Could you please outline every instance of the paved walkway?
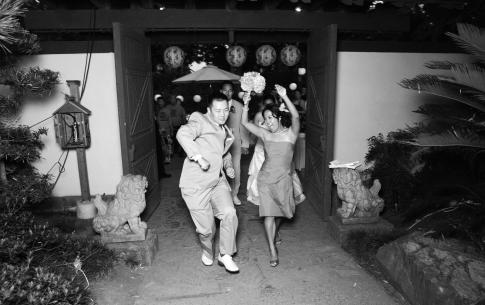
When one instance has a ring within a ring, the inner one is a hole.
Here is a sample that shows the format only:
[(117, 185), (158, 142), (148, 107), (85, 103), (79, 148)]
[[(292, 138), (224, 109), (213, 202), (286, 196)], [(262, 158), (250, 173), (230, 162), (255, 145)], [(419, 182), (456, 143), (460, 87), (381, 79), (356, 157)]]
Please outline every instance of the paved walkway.
[(176, 162), (171, 167), (172, 178), (163, 180), (162, 202), (149, 221), (149, 228), (153, 228), (158, 235), (160, 249), (152, 266), (136, 269), (118, 270), (110, 285), (102, 289), (112, 289), (111, 298), (98, 292), (98, 304), (133, 304), (140, 305), (163, 304), (229, 304), (273, 304), (284, 305), (288, 304), (369, 305), (391, 305), (400, 303), (387, 293), (381, 283), (361, 269), (348, 254), (341, 249), (331, 238), (325, 228), (325, 224), (314, 212), (311, 206), (305, 202), (298, 206), (297, 215), (293, 221), (284, 223), (281, 228), (282, 245), (278, 246), (280, 263), (275, 269), (269, 266), (269, 253), (265, 238), (263, 224), (258, 215), (257, 207), (245, 201), (242, 195), (243, 204), (237, 208), (239, 220), (238, 243), (239, 252), (235, 258), (241, 270), (239, 274), (232, 275), (216, 264), (209, 267), (203, 266), (200, 260), (200, 248), (190, 216), (182, 199), (177, 185), (180, 172), (180, 163)]

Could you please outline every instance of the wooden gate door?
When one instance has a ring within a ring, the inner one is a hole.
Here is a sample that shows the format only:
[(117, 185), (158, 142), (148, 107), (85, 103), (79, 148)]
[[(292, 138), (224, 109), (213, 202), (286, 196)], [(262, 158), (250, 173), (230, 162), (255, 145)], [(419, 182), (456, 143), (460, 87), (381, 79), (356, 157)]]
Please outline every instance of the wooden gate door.
[(335, 101), (336, 91), (337, 37), (337, 26), (333, 24), (321, 29), (314, 29), (310, 34), (307, 46), (307, 97), (308, 103), (306, 119), (306, 140), (304, 189), (308, 199), (319, 215), (325, 219), (331, 215), (332, 205), (331, 201), (332, 181), (331, 172), (327, 166), (332, 159), (334, 146)]
[(144, 220), (148, 219), (159, 204), (160, 194), (156, 148), (156, 131), (154, 123), (154, 119), (151, 65), (151, 58), (150, 43), (143, 31), (126, 27), (119, 23), (113, 23), (113, 31), (118, 108), (121, 143), (123, 174), (138, 174), (146, 176), (148, 180), (148, 188), (146, 194), (146, 208), (142, 216)]

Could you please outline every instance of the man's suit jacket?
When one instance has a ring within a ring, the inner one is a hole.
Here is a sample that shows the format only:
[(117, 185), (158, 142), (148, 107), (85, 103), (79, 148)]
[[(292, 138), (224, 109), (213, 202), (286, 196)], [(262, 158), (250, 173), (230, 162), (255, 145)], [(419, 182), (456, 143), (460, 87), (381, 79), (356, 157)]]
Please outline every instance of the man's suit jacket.
[[(177, 133), (176, 137), (182, 147), (185, 151), (188, 157), (185, 159), (179, 184), (181, 188), (205, 189), (216, 186), (221, 176), (225, 178), (223, 168), (232, 167), (231, 155), (228, 150), (234, 140), (234, 136), (226, 125), (221, 126), (212, 120), (208, 114), (203, 114), (199, 112), (194, 112), (191, 115), (187, 124), (181, 126)], [(200, 155), (210, 163), (210, 168), (204, 172), (196, 161), (190, 160), (197, 155)]]
[(234, 112), (230, 113), (226, 124), (231, 130), (233, 132), (236, 144), (240, 144), (236, 147), (242, 146), (241, 147), (249, 148), (250, 136), (248, 130), (241, 124), (241, 120), (243, 108), (243, 104), (235, 100), (231, 100), (232, 106), (234, 106)]

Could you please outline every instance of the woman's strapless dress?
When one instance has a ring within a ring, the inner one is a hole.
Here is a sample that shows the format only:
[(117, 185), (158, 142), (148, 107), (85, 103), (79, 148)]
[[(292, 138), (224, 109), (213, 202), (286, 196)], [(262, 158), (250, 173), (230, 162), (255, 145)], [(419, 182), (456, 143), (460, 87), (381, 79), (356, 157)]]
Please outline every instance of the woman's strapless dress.
[[(294, 214), (296, 204), (304, 200), (304, 194), (300, 194), (298, 202), (295, 198), (293, 178), (296, 174), (292, 166), (292, 161), (294, 148), (294, 144), (290, 142), (284, 142), (264, 141), (264, 161), (257, 176), (257, 188), (259, 200), (259, 216), (272, 216), (292, 218)], [(301, 182), (299, 187), (301, 192)]]

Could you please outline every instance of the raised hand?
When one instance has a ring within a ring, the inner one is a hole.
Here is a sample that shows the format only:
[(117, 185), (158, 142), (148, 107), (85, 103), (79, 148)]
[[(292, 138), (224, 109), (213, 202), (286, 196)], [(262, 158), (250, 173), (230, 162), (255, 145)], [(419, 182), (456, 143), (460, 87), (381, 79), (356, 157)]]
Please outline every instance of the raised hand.
[(251, 99), (251, 94), (248, 92), (244, 92), (242, 99), (245, 106), (246, 105), (247, 105)]
[(283, 87), (277, 84), (275, 84), (275, 88), (279, 96), (282, 97), (287, 95), (286, 89)]

